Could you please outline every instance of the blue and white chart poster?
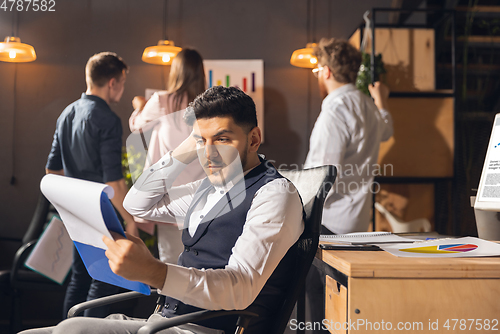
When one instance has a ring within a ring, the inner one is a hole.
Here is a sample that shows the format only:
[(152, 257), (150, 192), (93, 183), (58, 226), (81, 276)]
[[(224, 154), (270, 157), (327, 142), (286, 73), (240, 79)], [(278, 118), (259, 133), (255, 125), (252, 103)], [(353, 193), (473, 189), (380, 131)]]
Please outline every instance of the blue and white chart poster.
[(207, 82), (207, 88), (219, 85), (226, 87), (234, 86), (241, 89), (255, 101), (258, 123), (262, 133), (262, 138), (264, 141), (264, 63), (262, 59), (255, 59), (253, 60), (204, 60), (204, 65)]

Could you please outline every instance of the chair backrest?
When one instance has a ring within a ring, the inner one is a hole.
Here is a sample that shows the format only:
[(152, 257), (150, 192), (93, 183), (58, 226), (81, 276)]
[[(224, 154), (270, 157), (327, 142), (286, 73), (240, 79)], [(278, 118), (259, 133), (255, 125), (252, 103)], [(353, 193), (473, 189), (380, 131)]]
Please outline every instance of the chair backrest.
[(44, 227), (47, 222), (50, 207), (50, 203), (41, 192), (40, 192), (36, 208), (33, 215), (30, 223), (28, 229), (23, 237), (22, 241), (23, 245), (31, 241), (37, 240), (43, 232)]
[(295, 245), (297, 248), (297, 255), (295, 273), (290, 282), (290, 290), (280, 312), (280, 318), (276, 321), (273, 333), (283, 333), (288, 323), (291, 314), (297, 300), (298, 296), (304, 285), (307, 274), (317, 251), (319, 240), (323, 207), (326, 196), (332, 187), (336, 177), (336, 168), (333, 166), (323, 166), (309, 169), (286, 171), (280, 169), (279, 173), (292, 182), (298, 191), (303, 203), (305, 216), (305, 226), (304, 231)]

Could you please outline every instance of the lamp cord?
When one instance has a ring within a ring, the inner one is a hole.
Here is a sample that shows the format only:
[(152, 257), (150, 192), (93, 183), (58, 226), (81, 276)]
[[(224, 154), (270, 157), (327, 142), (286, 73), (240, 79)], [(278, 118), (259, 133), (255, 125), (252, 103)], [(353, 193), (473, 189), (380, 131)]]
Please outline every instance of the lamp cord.
[(331, 27), (332, 19), (331, 21), (332, 11), (332, 1), (328, 1), (328, 34), (330, 34), (329, 38), (333, 36)]
[[(309, 74), (307, 77), (307, 109), (306, 130), (306, 134), (308, 138), (310, 136), (309, 132), (310, 127), (311, 105), (312, 100), (311, 97), (311, 79)], [(307, 39), (306, 43), (308, 43), (312, 40), (310, 38), (311, 36), (311, 18), (310, 20), (311, 12), (311, 0), (308, 0), (307, 5)]]
[(167, 40), (167, 14), (168, 0), (164, 0), (163, 20), (163, 40)]
[(14, 73), (13, 96), (13, 106), (12, 137), (11, 160), (11, 172), (12, 172), (10, 181), (10, 185), (14, 185), (16, 183), (15, 170), (15, 131), (16, 121), (17, 99), (17, 63), (14, 63)]
[(11, 28), (12, 31), (11, 36), (16, 36), (15, 33), (16, 24), (18, 12), (17, 11), (13, 11), (12, 27)]
[[(16, 181), (15, 172), (16, 165), (15, 164), (15, 132), (17, 108), (17, 74), (18, 64), (14, 62), (14, 71), (13, 94), (13, 109), (12, 132), (12, 136), (11, 159), (11, 174), (10, 185), (15, 185)], [(16, 11), (13, 12), (14, 17), (12, 23), (12, 36), (18, 36), (19, 26), (19, 13)]]
[(315, 21), (316, 15), (316, 7), (315, 0), (312, 0), (312, 7), (311, 11), (312, 19), (312, 29), (311, 27), (312, 35), (312, 42), (315, 43), (316, 43), (316, 19)]
[(310, 30), (310, 20), (311, 4), (311, 0), (308, 0), (307, 3), (307, 17), (306, 21), (307, 29), (307, 39), (306, 43), (309, 43), (310, 39), (311, 36), (309, 35), (311, 34)]

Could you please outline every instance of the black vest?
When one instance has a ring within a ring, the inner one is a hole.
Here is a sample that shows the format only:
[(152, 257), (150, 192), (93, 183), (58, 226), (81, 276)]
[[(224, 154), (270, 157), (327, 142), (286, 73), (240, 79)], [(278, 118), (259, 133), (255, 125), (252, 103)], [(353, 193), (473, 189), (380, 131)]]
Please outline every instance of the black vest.
[[(263, 186), (269, 182), (282, 177), (270, 162), (261, 159), (261, 164), (252, 170), (220, 200), (201, 222), (192, 238), (186, 227), (183, 232), (182, 239), (185, 249), (179, 258), (178, 264), (185, 267), (191, 267), (199, 269), (222, 269), (227, 265), (236, 241), (242, 233), (247, 213), (250, 208), (255, 193)], [(292, 246), (266, 283), (257, 297), (247, 309), (260, 315), (244, 333), (264, 333), (272, 327), (274, 314), (279, 311), (287, 292), (289, 278), (293, 271), (295, 257), (294, 248)], [(169, 317), (194, 312), (202, 309), (186, 304), (167, 296), (162, 313), (165, 317)], [(227, 333), (234, 333), (237, 317), (230, 316), (199, 322), (198, 324), (208, 327), (223, 330)], [(206, 193), (211, 187), (210, 182), (206, 178), (196, 192), (186, 216), (187, 223), (195, 205)]]

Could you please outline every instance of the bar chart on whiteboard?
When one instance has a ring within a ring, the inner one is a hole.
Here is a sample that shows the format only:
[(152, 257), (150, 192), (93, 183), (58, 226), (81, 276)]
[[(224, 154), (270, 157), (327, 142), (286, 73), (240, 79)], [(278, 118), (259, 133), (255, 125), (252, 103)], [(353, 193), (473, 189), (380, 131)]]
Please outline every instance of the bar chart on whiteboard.
[(263, 60), (259, 59), (253, 60), (204, 60), (204, 65), (207, 84), (207, 88), (219, 85), (226, 87), (235, 86), (242, 90), (254, 100), (256, 107), (258, 124), (262, 132), (262, 137), (264, 140), (264, 102), (263, 98), (264, 86), (264, 65)]

